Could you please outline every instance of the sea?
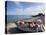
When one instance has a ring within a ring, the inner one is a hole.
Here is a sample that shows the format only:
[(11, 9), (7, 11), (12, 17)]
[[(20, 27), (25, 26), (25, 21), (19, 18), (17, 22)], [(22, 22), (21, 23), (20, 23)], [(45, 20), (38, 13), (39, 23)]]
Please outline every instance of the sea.
[(31, 18), (31, 15), (7, 15), (7, 23), (12, 22), (14, 22), (19, 19), (30, 18)]

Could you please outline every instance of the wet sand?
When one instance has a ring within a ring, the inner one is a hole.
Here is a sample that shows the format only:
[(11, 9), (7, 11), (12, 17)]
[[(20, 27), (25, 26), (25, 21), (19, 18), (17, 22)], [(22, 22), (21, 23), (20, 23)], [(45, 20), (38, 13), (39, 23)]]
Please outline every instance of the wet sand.
[(7, 31), (8, 35), (10, 32), (8, 31), (12, 28), (15, 28), (16, 26), (16, 24), (14, 23), (8, 23), (7, 26)]

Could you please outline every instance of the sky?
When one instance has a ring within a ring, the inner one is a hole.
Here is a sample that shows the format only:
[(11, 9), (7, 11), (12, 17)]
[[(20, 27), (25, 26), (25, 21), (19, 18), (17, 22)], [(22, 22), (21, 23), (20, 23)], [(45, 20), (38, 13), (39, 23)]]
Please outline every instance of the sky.
[(44, 3), (40, 3), (30, 2), (17, 2), (11, 1), (7, 1), (7, 15), (37, 15), (39, 13), (44, 13), (45, 8)]

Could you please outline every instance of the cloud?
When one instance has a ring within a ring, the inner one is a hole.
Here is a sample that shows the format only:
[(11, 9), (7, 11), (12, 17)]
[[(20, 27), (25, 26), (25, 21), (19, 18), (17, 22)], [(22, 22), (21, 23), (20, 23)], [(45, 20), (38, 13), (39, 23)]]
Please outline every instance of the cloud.
[(44, 13), (44, 6), (40, 5), (42, 6), (38, 6), (34, 8), (32, 7), (24, 8), (26, 9), (20, 8), (22, 9), (17, 8), (16, 11), (15, 15), (37, 15), (39, 13)]
[[(40, 3), (36, 4), (38, 3), (33, 3), (29, 4), (25, 3), (24, 4), (17, 1), (18, 2), (13, 2), (15, 3), (14, 10), (13, 9), (8, 12), (8, 15), (35, 15), (39, 13), (44, 13), (44, 8), (45, 10), (44, 4), (38, 4)], [(23, 4), (23, 5), (22, 6), (22, 4)], [(27, 6), (27, 7), (26, 8), (26, 6)]]
[(21, 6), (20, 2), (16, 1), (18, 2), (13, 2), (20, 8), (24, 7), (22, 6)]

